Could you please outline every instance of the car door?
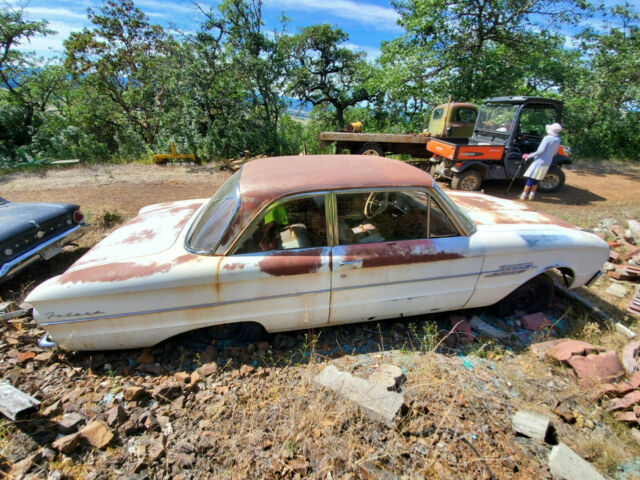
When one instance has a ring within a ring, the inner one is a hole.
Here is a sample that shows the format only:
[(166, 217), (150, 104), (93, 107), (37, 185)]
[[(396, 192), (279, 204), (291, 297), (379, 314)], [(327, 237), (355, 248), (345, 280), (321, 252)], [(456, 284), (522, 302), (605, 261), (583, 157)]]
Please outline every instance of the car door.
[(335, 228), (338, 245), (333, 247), (330, 323), (370, 320), (427, 313), (462, 308), (471, 296), (482, 266), (484, 256), (482, 248), (473, 246), (469, 237), (461, 234), (438, 203), (426, 190), (417, 189), (335, 192), (336, 222)]
[(267, 330), (285, 330), (306, 328), (328, 323), (331, 275), (331, 250), (328, 246), (326, 216), (325, 193), (294, 196), (277, 201), (265, 209), (243, 234), (230, 254), (222, 257), (217, 267), (214, 289), (218, 302), (216, 320), (241, 321), (254, 321), (262, 323)]

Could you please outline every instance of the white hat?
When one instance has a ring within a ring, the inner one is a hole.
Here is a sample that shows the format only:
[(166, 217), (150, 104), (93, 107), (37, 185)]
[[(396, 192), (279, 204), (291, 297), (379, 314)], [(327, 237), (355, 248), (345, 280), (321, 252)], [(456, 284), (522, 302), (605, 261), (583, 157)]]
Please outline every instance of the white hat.
[(547, 134), (552, 135), (559, 135), (562, 129), (562, 126), (558, 123), (554, 123), (552, 124), (546, 125), (546, 130)]

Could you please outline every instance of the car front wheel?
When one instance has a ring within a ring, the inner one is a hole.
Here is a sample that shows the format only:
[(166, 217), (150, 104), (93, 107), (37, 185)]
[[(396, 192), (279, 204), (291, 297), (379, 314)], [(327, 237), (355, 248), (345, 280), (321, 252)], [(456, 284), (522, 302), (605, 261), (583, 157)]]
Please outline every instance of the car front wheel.
[(515, 314), (518, 312), (535, 313), (545, 309), (548, 305), (553, 295), (554, 289), (553, 281), (547, 276), (542, 274), (533, 278), (519, 287), (502, 300), (497, 305), (497, 312), (500, 317), (507, 317)]
[(455, 190), (478, 191), (482, 184), (482, 178), (481, 174), (477, 170), (470, 169), (463, 172), (454, 174), (451, 183), (451, 188)]
[(539, 185), (538, 189), (542, 192), (554, 192), (561, 188), (565, 182), (565, 175), (562, 169), (556, 166), (551, 166), (543, 179), (539, 181)]

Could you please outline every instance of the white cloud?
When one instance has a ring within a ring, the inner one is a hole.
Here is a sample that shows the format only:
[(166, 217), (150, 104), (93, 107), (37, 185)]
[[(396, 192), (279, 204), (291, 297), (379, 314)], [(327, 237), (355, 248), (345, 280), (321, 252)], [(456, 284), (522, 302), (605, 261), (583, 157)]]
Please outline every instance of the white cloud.
[[(394, 9), (371, 4), (348, 0), (265, 0), (265, 5), (271, 7), (295, 10), (316, 11), (322, 11), (333, 16), (358, 22), (363, 25), (371, 27), (380, 30), (401, 30), (397, 24), (398, 14)], [(318, 22), (322, 21), (318, 18)]]
[(136, 0), (135, 5), (146, 13), (146, 9), (149, 8), (155, 9), (157, 13), (173, 15), (177, 12), (188, 13), (192, 13), (196, 10), (190, 2), (176, 2), (152, 0)]
[(65, 8), (34, 7), (25, 7), (25, 12), (32, 17), (36, 17), (43, 18), (47, 20), (53, 17), (69, 18), (87, 20), (87, 14), (78, 12)]
[(379, 48), (375, 47), (360, 45), (346, 42), (348, 43), (344, 43), (344, 46), (350, 50), (355, 51), (364, 51), (366, 54), (369, 60), (374, 60), (378, 58), (381, 54), (381, 50)]
[(63, 43), (69, 36), (71, 32), (80, 31), (84, 25), (77, 23), (67, 23), (53, 20), (49, 22), (48, 27), (58, 33), (54, 35), (32, 37), (30, 42), (26, 42), (19, 46), (18, 50), (22, 51), (35, 52), (37, 55), (49, 58), (62, 54), (64, 50)]

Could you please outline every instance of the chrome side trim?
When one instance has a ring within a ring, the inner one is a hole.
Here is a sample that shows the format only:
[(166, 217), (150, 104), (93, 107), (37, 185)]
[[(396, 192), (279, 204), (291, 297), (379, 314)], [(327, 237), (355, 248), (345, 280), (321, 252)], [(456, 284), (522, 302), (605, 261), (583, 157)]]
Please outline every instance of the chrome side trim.
[(49, 333), (47, 332), (42, 336), (38, 342), (38, 346), (42, 348), (49, 348), (56, 347), (57, 343), (51, 339)]
[(323, 290), (308, 291), (277, 295), (235, 300), (220, 302), (181, 306), (133, 312), (97, 316), (81, 318), (76, 318), (65, 320), (49, 322), (38, 322), (40, 326), (47, 326), (91, 321), (145, 315), (160, 313), (165, 313), (192, 309), (209, 308), (228, 305), (258, 301), (268, 300), (298, 296), (318, 294), (330, 292), (330, 289), (321, 289)]
[(391, 285), (398, 285), (410, 283), (418, 283), (430, 281), (436, 281), (455, 278), (460, 278), (472, 276), (478, 276), (478, 273), (470, 273), (466, 274), (461, 274), (446, 276), (423, 278), (414, 279), (408, 280), (400, 280), (389, 282), (381, 283), (363, 284), (354, 286), (340, 287), (331, 289), (334, 291), (339, 291), (355, 289), (368, 288)]
[(76, 232), (77, 230), (86, 225), (87, 224), (80, 224), (52, 238), (8, 262), (2, 265), (0, 269), (0, 279), (9, 273), (12, 275), (21, 269), (25, 267), (37, 259), (37, 255), (44, 249), (65, 239), (71, 241), (80, 236)]

